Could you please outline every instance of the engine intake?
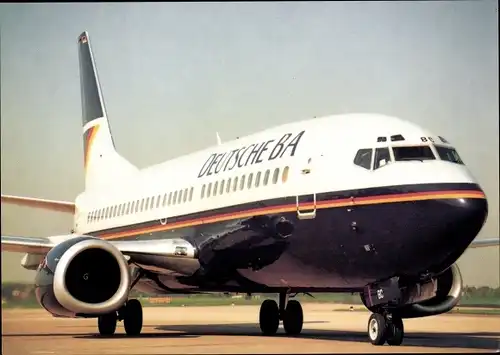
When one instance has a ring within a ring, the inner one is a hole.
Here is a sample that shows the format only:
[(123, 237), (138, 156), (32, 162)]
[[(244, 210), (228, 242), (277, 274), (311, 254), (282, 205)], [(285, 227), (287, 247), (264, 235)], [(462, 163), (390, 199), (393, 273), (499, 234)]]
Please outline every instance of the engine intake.
[(107, 313), (117, 310), (124, 304), (128, 297), (131, 277), (128, 264), (121, 252), (109, 242), (96, 238), (83, 236), (74, 238), (59, 244), (50, 251), (38, 269), (35, 283), (37, 299), (42, 306), (54, 315), (72, 317), (83, 315), (95, 315)]

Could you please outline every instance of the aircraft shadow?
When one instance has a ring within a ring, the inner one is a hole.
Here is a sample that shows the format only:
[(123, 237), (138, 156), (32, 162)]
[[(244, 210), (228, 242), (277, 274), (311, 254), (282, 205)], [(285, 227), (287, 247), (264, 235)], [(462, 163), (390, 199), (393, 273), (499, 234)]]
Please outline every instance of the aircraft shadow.
[[(496, 350), (500, 349), (500, 332), (479, 332), (475, 333), (467, 332), (458, 333), (428, 332), (408, 332), (401, 346), (453, 348), (484, 349), (489, 349)], [(176, 333), (143, 333), (136, 338), (173, 338), (184, 337), (189, 338), (205, 336), (251, 336), (262, 337), (258, 324), (221, 324), (199, 325), (164, 325), (152, 326), (156, 330)], [(352, 342), (368, 343), (366, 332), (354, 331), (306, 329), (300, 335), (295, 337), (300, 338)], [(78, 335), (74, 334), (74, 338), (80, 338), (109, 339), (112, 337), (103, 337), (96, 334)], [(293, 337), (285, 335), (281, 326), (275, 337)], [(121, 339), (127, 337), (125, 334), (117, 334), (111, 338)], [(324, 322), (303, 322), (306, 323), (326, 323)]]

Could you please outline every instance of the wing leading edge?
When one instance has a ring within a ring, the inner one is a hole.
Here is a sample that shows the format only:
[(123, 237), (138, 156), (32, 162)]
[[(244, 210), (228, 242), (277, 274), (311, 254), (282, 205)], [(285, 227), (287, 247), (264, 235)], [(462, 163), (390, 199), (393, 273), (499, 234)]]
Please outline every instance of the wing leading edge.
[(492, 238), (490, 239), (481, 239), (475, 240), (470, 244), (468, 248), (473, 248), (488, 247), (493, 246), (500, 245), (500, 238), (495, 238), (497, 239)]
[(19, 196), (7, 195), (1, 194), (1, 203), (7, 203), (12, 204), (20, 206), (25, 206), (67, 213), (75, 214), (75, 203), (71, 202), (63, 201), (51, 200)]

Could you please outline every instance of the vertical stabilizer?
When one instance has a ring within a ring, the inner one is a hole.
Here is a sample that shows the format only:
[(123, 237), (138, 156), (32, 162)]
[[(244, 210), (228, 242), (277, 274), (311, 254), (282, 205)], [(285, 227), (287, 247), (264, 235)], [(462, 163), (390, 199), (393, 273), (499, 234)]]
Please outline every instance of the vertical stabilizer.
[(85, 182), (86, 188), (93, 188), (110, 184), (117, 180), (120, 181), (129, 174), (137, 171), (137, 168), (130, 163), (116, 152), (114, 143), (105, 107), (94, 58), (91, 47), (88, 34), (85, 30), (78, 38), (80, 74), (82, 113), (82, 119), (84, 139), (84, 156)]

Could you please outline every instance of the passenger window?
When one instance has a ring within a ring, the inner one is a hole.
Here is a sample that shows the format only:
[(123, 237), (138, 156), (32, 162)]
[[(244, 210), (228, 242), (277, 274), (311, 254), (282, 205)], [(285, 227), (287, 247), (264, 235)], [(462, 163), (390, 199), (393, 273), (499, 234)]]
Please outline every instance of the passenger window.
[(167, 203), (167, 195), (169, 194), (165, 193), (163, 197), (162, 206), (165, 207)]
[(218, 182), (217, 180), (214, 184), (213, 191), (213, 196), (216, 196), (218, 191)]
[(250, 189), (251, 189), (252, 185), (253, 175), (253, 173), (250, 173), (248, 177), (247, 184), (247, 188)]
[(240, 182), (240, 190), (244, 190), (243, 189), (245, 185), (245, 175), (242, 175)]
[(204, 183), (201, 190), (201, 197), (203, 200), (205, 193), (205, 189), (206, 187)]
[(375, 153), (374, 170), (384, 166), (391, 161), (389, 150), (388, 148), (376, 148)]
[(154, 207), (155, 197), (153, 197), (155, 196), (151, 197), (150, 205), (150, 209), (153, 209)]
[(211, 195), (211, 193), (212, 183), (210, 183), (208, 184), (207, 193), (207, 197), (208, 199)]
[(238, 181), (238, 177), (235, 177), (233, 181), (233, 191), (235, 192), (237, 189)]
[(192, 187), (190, 188), (189, 197), (189, 201), (192, 201), (193, 194), (194, 190), (194, 187)]
[(105, 212), (105, 217), (107, 220), (110, 216), (110, 207), (106, 207)]
[(183, 202), (182, 201), (183, 190), (179, 190), (178, 193), (178, 199), (177, 203), (179, 204)]
[(256, 188), (259, 187), (260, 182), (261, 172), (259, 172), (261, 171), (257, 172), (255, 182), (255, 186)]
[(173, 199), (172, 204), (175, 205), (177, 201), (177, 191), (175, 191), (173, 195)]
[(144, 210), (150, 209), (149, 208), (149, 202), (150, 198), (148, 198), (150, 197), (146, 198), (144, 205)]
[(290, 167), (286, 166), (283, 171), (282, 176), (282, 182), (285, 183), (287, 181), (289, 172), (289, 168)]
[[(368, 170), (372, 169), (371, 168), (372, 156), (372, 149), (359, 149), (353, 161), (354, 163), (355, 164)], [(388, 149), (386, 148), (381, 148), (384, 149)]]
[(220, 194), (222, 195), (224, 191), (224, 188), (225, 180), (222, 180), (220, 184), (220, 190), (219, 194)]
[(131, 202), (129, 202), (127, 203), (126, 212), (124, 212), (128, 215), (130, 211), (130, 208)]
[(279, 174), (279, 168), (276, 168), (273, 175), (273, 184), (276, 184), (278, 182)]
[(156, 199), (156, 208), (159, 208), (160, 206), (161, 199), (161, 195), (158, 195)]
[(174, 193), (170, 192), (169, 191), (168, 200), (168, 205), (170, 206), (172, 202), (172, 194)]
[(263, 181), (263, 185), (266, 186), (268, 182), (270, 173), (270, 172), (269, 168), (268, 170), (266, 170)]
[(395, 161), (406, 161), (417, 160), (421, 161), (426, 160), (434, 160), (435, 158), (430, 146), (409, 146), (407, 147), (393, 147), (394, 157)]
[(230, 191), (231, 185), (231, 178), (229, 178), (227, 182), (226, 194), (227, 193), (231, 192)]
[(186, 187), (184, 190), (183, 198), (183, 202), (186, 202), (187, 200), (188, 194), (188, 190)]

